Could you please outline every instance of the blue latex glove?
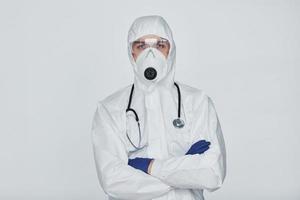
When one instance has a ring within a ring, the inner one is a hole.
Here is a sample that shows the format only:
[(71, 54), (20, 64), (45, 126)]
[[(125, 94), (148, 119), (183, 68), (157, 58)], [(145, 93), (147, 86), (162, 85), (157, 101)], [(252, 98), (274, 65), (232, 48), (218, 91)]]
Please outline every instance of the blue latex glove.
[(144, 171), (146, 173), (148, 173), (148, 167), (152, 159), (153, 161), (153, 158), (143, 158), (137, 157), (133, 159), (129, 159), (128, 161), (128, 165), (129, 165), (137, 169)]
[(199, 140), (199, 141), (193, 144), (190, 148), (186, 154), (186, 155), (191, 154), (191, 155), (196, 154), (201, 154), (205, 152), (205, 151), (209, 149), (210, 142), (205, 140)]

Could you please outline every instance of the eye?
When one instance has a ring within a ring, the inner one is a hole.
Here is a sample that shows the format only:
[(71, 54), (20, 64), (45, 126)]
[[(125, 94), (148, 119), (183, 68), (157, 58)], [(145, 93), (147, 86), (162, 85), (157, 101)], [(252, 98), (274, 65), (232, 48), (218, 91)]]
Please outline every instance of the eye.
[(137, 45), (137, 48), (140, 49), (145, 49), (146, 46), (145, 43), (140, 43), (142, 44)]
[(132, 46), (132, 49), (134, 50), (141, 51), (139, 50), (144, 50), (146, 47), (145, 42), (139, 41), (135, 41)]
[(168, 47), (167, 43), (163, 42), (158, 42), (157, 44), (157, 48), (160, 49), (166, 49)]
[(161, 49), (163, 49), (167, 47), (165, 44), (158, 44), (157, 47)]

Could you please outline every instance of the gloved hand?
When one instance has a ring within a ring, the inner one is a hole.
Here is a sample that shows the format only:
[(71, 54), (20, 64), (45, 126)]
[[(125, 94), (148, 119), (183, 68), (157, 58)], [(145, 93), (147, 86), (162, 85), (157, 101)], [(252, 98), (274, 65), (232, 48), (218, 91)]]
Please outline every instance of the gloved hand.
[(137, 157), (133, 159), (128, 159), (128, 165), (129, 165), (135, 168), (143, 171), (148, 174), (148, 168), (150, 163), (153, 158), (145, 158)]
[(205, 140), (199, 140), (199, 141), (193, 144), (185, 155), (192, 154), (190, 155), (197, 154), (201, 154), (205, 152), (205, 151), (209, 149), (210, 142)]

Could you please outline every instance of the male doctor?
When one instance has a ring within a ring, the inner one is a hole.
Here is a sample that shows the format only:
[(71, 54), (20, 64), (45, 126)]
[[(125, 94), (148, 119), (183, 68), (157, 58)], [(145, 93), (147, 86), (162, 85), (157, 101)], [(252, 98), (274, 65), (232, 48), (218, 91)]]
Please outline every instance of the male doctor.
[(226, 173), (226, 154), (224, 141), (218, 117), (213, 103), (210, 97), (201, 90), (174, 80), (175, 69), (176, 49), (171, 30), (167, 23), (161, 16), (153, 15), (137, 18), (132, 24), (128, 33), (128, 55), (133, 68), (134, 80), (132, 84), (120, 89), (97, 103), (97, 107), (93, 119), (91, 134), (95, 162), (99, 181), (104, 191), (110, 199), (143, 200), (149, 199), (170, 200), (204, 200), (203, 191), (206, 190), (211, 192), (216, 190), (222, 186)]

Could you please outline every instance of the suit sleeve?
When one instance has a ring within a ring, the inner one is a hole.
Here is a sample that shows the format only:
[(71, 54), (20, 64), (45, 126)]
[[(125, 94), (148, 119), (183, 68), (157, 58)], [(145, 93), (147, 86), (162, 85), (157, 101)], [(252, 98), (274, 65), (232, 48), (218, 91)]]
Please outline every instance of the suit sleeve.
[(226, 156), (225, 145), (220, 125), (214, 105), (210, 98), (207, 95), (195, 111), (194, 118), (195, 120), (192, 127), (193, 143), (203, 139), (207, 140), (211, 142), (210, 148), (202, 154), (187, 155), (161, 160), (154, 160), (151, 170), (151, 175), (158, 178), (168, 185), (178, 188), (191, 189), (205, 189), (211, 192), (216, 190), (221, 187), (225, 178), (226, 170)]
[(102, 103), (98, 102), (97, 108), (94, 114), (92, 124), (91, 135), (94, 157), (98, 179), (105, 193), (110, 196), (117, 199), (150, 199), (161, 196), (171, 190), (171, 187), (167, 185), (158, 179), (133, 168), (128, 165), (128, 158), (125, 146), (120, 137), (116, 125), (108, 111)]

